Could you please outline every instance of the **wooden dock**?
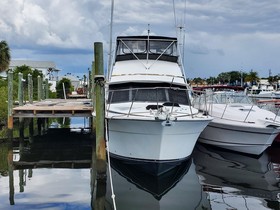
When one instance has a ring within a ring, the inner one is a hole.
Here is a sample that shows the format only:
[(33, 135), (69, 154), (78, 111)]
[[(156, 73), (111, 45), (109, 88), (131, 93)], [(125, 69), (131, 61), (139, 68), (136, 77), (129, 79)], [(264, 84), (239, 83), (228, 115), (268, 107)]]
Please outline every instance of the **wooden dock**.
[(91, 99), (47, 99), (39, 102), (35, 102), (32, 104), (24, 104), (26, 105), (16, 107), (12, 109), (13, 117), (16, 118), (22, 117), (23, 118), (49, 118), (72, 117), (92, 117), (93, 107)]

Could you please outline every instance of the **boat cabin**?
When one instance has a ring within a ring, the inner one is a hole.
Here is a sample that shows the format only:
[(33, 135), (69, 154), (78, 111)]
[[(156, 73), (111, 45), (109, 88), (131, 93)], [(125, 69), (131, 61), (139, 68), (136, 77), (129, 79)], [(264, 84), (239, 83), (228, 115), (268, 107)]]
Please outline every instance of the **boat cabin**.
[(178, 58), (177, 47), (177, 38), (157, 36), (118, 36), (117, 39), (116, 57), (116, 61), (132, 60), (136, 59), (140, 60), (144, 59), (155, 60), (161, 60), (173, 62), (177, 62)]

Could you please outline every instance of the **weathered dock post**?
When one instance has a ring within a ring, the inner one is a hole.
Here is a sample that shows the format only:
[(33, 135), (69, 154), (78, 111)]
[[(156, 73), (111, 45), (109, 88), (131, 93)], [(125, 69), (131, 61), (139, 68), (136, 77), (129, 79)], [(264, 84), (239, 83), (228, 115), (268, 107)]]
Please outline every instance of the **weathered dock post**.
[[(41, 76), (38, 76), (37, 79), (37, 86), (38, 84), (37, 91), (38, 101), (41, 101), (42, 99), (42, 80)], [(42, 120), (41, 118), (37, 118), (37, 125), (38, 131), (38, 135), (42, 135)]]
[(96, 163), (97, 177), (101, 177), (103, 174), (105, 179), (106, 175), (107, 165), (106, 159), (105, 134), (105, 99), (104, 76), (103, 53), (103, 44), (99, 42), (96, 42), (95, 44), (94, 42), (95, 72), (94, 80), (95, 84), (95, 102), (96, 124)]
[(42, 80), (41, 76), (38, 76), (37, 80), (38, 78), (38, 88), (37, 86), (38, 94), (37, 92), (38, 96), (38, 101), (41, 101), (42, 99)]
[(13, 107), (13, 73), (10, 69), (8, 72), (8, 138), (11, 139), (12, 139), (13, 135), (13, 115), (12, 111)]
[[(30, 74), (28, 74), (28, 100), (30, 104), (33, 104), (33, 82), (32, 75)], [(31, 142), (33, 141), (34, 131), (34, 120), (35, 119), (31, 118), (29, 120), (29, 141)]]
[(42, 99), (45, 100), (46, 98), (46, 86), (44, 82), (42, 84)]
[[(95, 72), (95, 64), (96, 63), (92, 62), (92, 67), (91, 82), (92, 83), (91, 86), (91, 100), (93, 108), (95, 109), (96, 105), (95, 107), (95, 90), (94, 86), (95, 86), (94, 80)], [(91, 119), (91, 127), (92, 131), (95, 131), (96, 127), (95, 119), (93, 116)]]
[[(18, 100), (19, 106), (23, 106), (24, 97), (23, 82), (23, 75), (20, 71), (20, 73), (18, 73)], [(24, 137), (24, 120), (21, 116), (19, 119), (19, 136), (21, 141), (23, 141)]]
[(48, 99), (49, 97), (49, 81), (46, 77), (45, 82), (45, 99)]
[(23, 75), (20, 71), (20, 73), (18, 73), (18, 98), (19, 106), (23, 106)]
[(33, 104), (33, 82), (32, 75), (30, 74), (28, 74), (28, 99), (30, 104)]
[(12, 111), (13, 107), (13, 74), (12, 70), (9, 70), (8, 73), (8, 137), (9, 141), (8, 148), (8, 158), (7, 156), (9, 171), (9, 189), (10, 189), (9, 193), (9, 197), (10, 205), (14, 205), (15, 204), (14, 199), (14, 194), (15, 190), (14, 185), (13, 163), (13, 147), (12, 143), (13, 133), (13, 115)]
[(87, 94), (87, 98), (91, 98), (92, 94), (92, 70), (91, 72), (88, 68), (88, 83), (87, 81), (88, 87)]
[(92, 196), (94, 192), (94, 187), (96, 187), (96, 197), (94, 201), (93, 197), (91, 203), (93, 209), (99, 210), (104, 209), (106, 200), (105, 201), (106, 189), (106, 181), (107, 177), (106, 174), (107, 168), (105, 140), (105, 93), (104, 82), (105, 84), (103, 61), (103, 44), (97, 41), (94, 45), (94, 53), (95, 65), (92, 72), (94, 84), (91, 86), (94, 87), (94, 92), (92, 92), (93, 103), (96, 115), (95, 119), (95, 123), (93, 123), (92, 128), (95, 126), (96, 136), (95, 153), (93, 149), (92, 164), (92, 175), (91, 179), (92, 191)]

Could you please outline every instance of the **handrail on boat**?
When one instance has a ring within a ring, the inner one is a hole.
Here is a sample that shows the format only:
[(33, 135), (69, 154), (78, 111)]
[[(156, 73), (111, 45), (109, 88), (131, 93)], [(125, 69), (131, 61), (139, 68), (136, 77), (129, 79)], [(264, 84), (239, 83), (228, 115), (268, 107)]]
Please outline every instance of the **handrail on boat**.
[[(225, 103), (221, 103), (226, 105), (225, 106), (222, 114), (220, 118), (220, 119), (224, 119), (224, 115), (225, 115), (227, 108), (228, 110), (228, 105), (232, 103), (230, 100), (227, 100), (229, 96), (230, 97), (240, 97), (239, 95), (235, 95), (235, 93), (233, 92), (228, 94), (219, 92), (219, 93), (214, 92), (205, 90), (193, 90), (193, 92), (197, 95), (194, 95), (194, 98), (197, 97), (199, 99), (197, 100), (194, 99), (194, 102), (195, 103), (196, 102), (199, 104), (195, 104), (193, 105), (197, 105), (199, 108), (199, 110), (203, 110), (203, 111), (211, 113), (211, 110), (213, 110), (213, 107), (214, 101), (219, 100), (214, 97), (219, 95), (222, 97), (219, 99), (223, 99), (224, 95), (225, 96), (224, 100), (221, 101)], [(249, 116), (252, 111), (254, 106), (257, 106), (253, 104), (252, 105), (243, 121), (245, 123)], [(277, 113), (275, 116), (274, 122), (276, 121)], [(242, 95), (242, 97), (246, 97), (244, 96)], [(203, 105), (204, 103), (204, 107), (203, 109)], [(205, 99), (204, 100), (204, 101), (201, 100)]]
[[(109, 111), (110, 110), (110, 106), (114, 103), (113, 101), (114, 93), (119, 92), (125, 91), (129, 91), (128, 95), (132, 94), (131, 95), (133, 98), (131, 100), (123, 101), (121, 102), (131, 102), (127, 115), (128, 118), (131, 115), (136, 115), (131, 113), (133, 105), (134, 105), (135, 101), (137, 101), (137, 97), (139, 92), (139, 90), (156, 90), (155, 95), (156, 93), (156, 98), (155, 100), (151, 100), (151, 102), (156, 102), (157, 109), (159, 110), (159, 109), (161, 105), (159, 105), (160, 100), (163, 103), (167, 101), (170, 101), (170, 96), (168, 92), (164, 92), (164, 96), (168, 100), (161, 100), (158, 95), (158, 91), (159, 89), (172, 90), (176, 92), (175, 95), (172, 95), (171, 103), (171, 110), (167, 115), (169, 116), (173, 114), (174, 110), (175, 104), (184, 104), (185, 106), (189, 106), (189, 108), (190, 114), (183, 115), (186, 116), (190, 116), (194, 117), (194, 115), (192, 109), (192, 104), (188, 95), (188, 91), (190, 91), (186, 88), (174, 87), (147, 87), (149, 88), (143, 87), (139, 87), (141, 88), (127, 88), (115, 90), (113, 89), (108, 92), (112, 94), (108, 94), (108, 100), (107, 111)], [(185, 98), (183, 102), (181, 101), (180, 103), (180, 100), (179, 95), (178, 91), (182, 91), (186, 92), (186, 100)], [(107, 112), (107, 116), (108, 116), (108, 112)]]

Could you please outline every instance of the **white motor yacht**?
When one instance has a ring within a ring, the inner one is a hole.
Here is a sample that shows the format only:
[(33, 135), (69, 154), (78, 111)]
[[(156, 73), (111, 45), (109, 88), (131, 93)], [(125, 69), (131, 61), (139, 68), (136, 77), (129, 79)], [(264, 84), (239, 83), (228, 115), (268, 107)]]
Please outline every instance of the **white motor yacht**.
[(187, 159), (192, 153), (194, 147), (200, 134), (213, 118), (206, 116), (191, 105), (190, 90), (185, 77), (180, 60), (177, 47), (177, 38), (147, 35), (149, 36), (123, 36), (117, 37), (116, 44), (116, 51), (114, 61), (111, 72), (109, 73), (106, 112), (106, 117), (108, 124), (108, 134), (110, 153), (112, 157), (136, 161), (143, 163), (147, 162), (160, 163), (168, 163), (172, 164)]

